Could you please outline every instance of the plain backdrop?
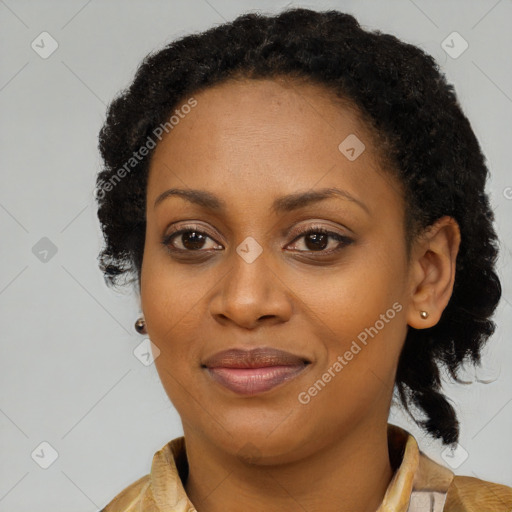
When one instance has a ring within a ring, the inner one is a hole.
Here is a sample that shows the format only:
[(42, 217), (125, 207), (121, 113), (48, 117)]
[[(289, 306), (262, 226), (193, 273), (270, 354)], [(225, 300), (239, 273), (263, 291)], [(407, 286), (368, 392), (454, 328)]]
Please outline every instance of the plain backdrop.
[[(447, 383), (445, 389), (457, 408), (462, 425), (459, 450), (448, 455), (441, 444), (429, 439), (396, 407), (390, 420), (411, 430), (428, 456), (444, 464), (451, 461), (455, 472), (512, 485), (512, 287), (512, 187), (510, 152), (512, 109), (512, 34), (510, 27), (512, 4), (511, 0), (449, 1), (402, 0), (390, 1), (343, 1), (294, 2), (253, 0), (50, 1), (0, 0), (0, 170), (0, 300), (1, 322), (0, 363), (0, 512), (92, 512), (100, 509), (130, 483), (149, 472), (153, 453), (182, 433), (179, 417), (165, 394), (153, 365), (146, 366), (133, 354), (142, 340), (132, 327), (141, 310), (132, 289), (119, 294), (106, 287), (95, 260), (102, 243), (96, 215), (93, 192), (95, 176), (100, 167), (96, 136), (105, 117), (106, 106), (118, 91), (129, 84), (142, 57), (176, 38), (227, 21), (246, 11), (277, 12), (292, 4), (321, 10), (331, 8), (354, 14), (365, 27), (391, 33), (432, 53), (455, 88), (485, 153), (492, 173), (489, 189), (502, 245), (499, 269), (504, 295), (497, 316), (498, 328), (487, 349), (481, 370), (465, 372), (466, 385)], [(443, 49), (446, 39), (455, 54), (467, 44), (467, 49), (455, 58)], [(43, 58), (56, 45), (56, 51)]]

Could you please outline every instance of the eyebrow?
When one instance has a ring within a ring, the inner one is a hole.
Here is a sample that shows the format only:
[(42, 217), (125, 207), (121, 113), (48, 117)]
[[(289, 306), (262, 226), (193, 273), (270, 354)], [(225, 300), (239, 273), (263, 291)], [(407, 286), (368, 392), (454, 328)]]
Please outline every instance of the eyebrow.
[[(370, 214), (368, 207), (360, 200), (356, 198), (347, 191), (332, 187), (291, 194), (275, 199), (270, 210), (276, 214), (293, 211), (321, 201), (329, 198), (336, 197), (350, 201), (360, 206), (366, 213)], [(173, 188), (165, 191), (158, 196), (154, 203), (154, 209), (167, 198), (175, 196), (182, 198), (200, 206), (214, 211), (225, 212), (227, 209), (227, 203), (208, 191), (194, 189), (179, 189)]]

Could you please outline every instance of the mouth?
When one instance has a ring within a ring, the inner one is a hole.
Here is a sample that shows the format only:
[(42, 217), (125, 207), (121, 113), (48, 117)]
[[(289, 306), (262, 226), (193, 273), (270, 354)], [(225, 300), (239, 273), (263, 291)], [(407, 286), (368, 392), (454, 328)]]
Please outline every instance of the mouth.
[(270, 348), (264, 347), (250, 350), (234, 349), (220, 352), (207, 359), (202, 365), (212, 379), (226, 388), (238, 394), (247, 395), (253, 395), (265, 392), (293, 379), (303, 372), (311, 362), (307, 359), (290, 353)]

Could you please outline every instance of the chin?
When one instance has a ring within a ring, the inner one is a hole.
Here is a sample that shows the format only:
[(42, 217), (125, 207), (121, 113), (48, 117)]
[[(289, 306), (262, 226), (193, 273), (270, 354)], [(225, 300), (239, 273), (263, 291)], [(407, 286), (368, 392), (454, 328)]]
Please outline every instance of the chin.
[(247, 463), (258, 465), (269, 465), (290, 462), (301, 457), (300, 449), (309, 443), (303, 436), (308, 434), (305, 430), (296, 428), (297, 421), (290, 422), (287, 426), (283, 424), (283, 418), (279, 416), (278, 421), (263, 421), (259, 418), (246, 415), (236, 418), (231, 417), (228, 423), (228, 418), (224, 417), (223, 426), (212, 431), (210, 421), (207, 435), (211, 443), (216, 445), (219, 449)]

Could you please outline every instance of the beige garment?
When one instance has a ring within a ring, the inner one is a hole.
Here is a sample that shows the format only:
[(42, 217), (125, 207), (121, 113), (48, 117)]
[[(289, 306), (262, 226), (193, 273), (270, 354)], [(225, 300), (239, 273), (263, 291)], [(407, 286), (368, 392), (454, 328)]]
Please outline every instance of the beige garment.
[[(438, 464), (419, 451), (418, 444), (413, 436), (399, 427), (388, 424), (388, 441), (391, 463), (396, 469), (380, 506), (376, 512), (512, 512), (512, 488), (470, 477), (456, 476), (448, 469)], [(171, 441), (154, 454), (151, 472), (133, 483), (118, 494), (101, 512), (196, 512), (194, 506), (187, 496), (183, 484), (187, 480), (188, 468), (184, 436)]]

